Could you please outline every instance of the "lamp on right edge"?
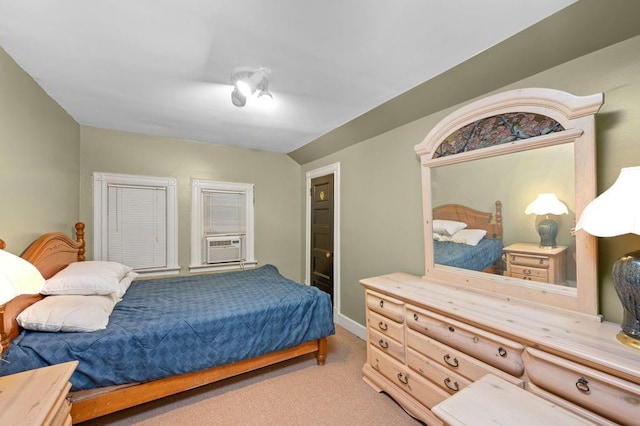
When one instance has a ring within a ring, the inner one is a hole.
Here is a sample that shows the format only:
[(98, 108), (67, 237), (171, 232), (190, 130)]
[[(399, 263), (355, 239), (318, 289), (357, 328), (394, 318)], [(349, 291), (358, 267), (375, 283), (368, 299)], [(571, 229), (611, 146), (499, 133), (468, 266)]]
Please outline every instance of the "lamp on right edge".
[[(631, 233), (640, 235), (640, 167), (621, 168), (620, 175), (611, 187), (586, 206), (576, 226), (576, 231), (582, 229), (592, 235), (600, 237), (611, 237)], [(623, 321), (617, 339), (624, 344), (640, 349), (640, 250), (636, 250), (623, 256), (614, 263), (612, 274), (614, 286), (623, 306)]]

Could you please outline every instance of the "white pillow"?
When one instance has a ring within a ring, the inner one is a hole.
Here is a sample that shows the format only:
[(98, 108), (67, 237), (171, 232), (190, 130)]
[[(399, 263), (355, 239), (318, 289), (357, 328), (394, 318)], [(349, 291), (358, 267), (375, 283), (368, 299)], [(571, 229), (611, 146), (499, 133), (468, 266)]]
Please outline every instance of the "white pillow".
[(4, 272), (0, 271), (0, 304), (3, 304), (13, 299), (19, 294), (15, 286), (11, 280), (7, 276)]
[(45, 283), (45, 279), (37, 268), (33, 264), (22, 258), (6, 251), (0, 249), (0, 270), (14, 287), (18, 294), (35, 294), (39, 293)]
[(486, 234), (487, 232), (486, 230), (476, 229), (465, 229), (457, 232), (451, 237), (451, 241), (456, 243), (460, 243), (472, 246), (476, 246)]
[(73, 262), (49, 279), (48, 279), (40, 292), (46, 295), (62, 295), (66, 294), (85, 295), (100, 295), (121, 292), (120, 282), (131, 269), (130, 267), (116, 262), (102, 261)]
[(121, 298), (125, 294), (131, 284), (139, 275), (139, 274), (133, 271), (130, 271), (120, 280), (119, 285), (119, 290), (115, 293)]
[(119, 299), (114, 293), (110, 295), (92, 295), (88, 296), (78, 295), (64, 295), (48, 296), (30, 306), (18, 315), (17, 320), (18, 324), (28, 330), (52, 332), (89, 332), (106, 328), (110, 315)]
[(433, 232), (438, 234), (445, 235), (453, 235), (462, 229), (466, 228), (467, 224), (462, 222), (447, 220), (437, 219), (433, 221)]

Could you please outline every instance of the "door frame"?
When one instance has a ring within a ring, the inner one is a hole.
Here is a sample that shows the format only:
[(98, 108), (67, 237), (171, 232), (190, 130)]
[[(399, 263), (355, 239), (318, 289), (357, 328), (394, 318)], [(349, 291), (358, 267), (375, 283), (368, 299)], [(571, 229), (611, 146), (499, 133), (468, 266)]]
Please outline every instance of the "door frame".
[(310, 196), (311, 186), (311, 180), (315, 178), (332, 174), (334, 178), (333, 206), (334, 210), (333, 227), (333, 276), (334, 298), (333, 302), (334, 310), (333, 314), (334, 322), (337, 322), (340, 309), (340, 208), (340, 163), (339, 162), (306, 172), (306, 188), (305, 195), (306, 213), (305, 240), (306, 238), (305, 251), (305, 284), (310, 286), (311, 280), (311, 258), (310, 254), (311, 248), (311, 200)]

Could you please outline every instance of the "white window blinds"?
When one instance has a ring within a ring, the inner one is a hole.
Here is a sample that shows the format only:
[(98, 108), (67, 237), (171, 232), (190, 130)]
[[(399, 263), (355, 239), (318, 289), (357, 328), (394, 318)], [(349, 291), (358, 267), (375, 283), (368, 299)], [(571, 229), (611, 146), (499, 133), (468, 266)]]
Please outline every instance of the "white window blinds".
[(136, 269), (153, 268), (163, 268), (167, 266), (167, 192), (165, 187), (123, 185), (108, 184), (108, 229), (107, 260), (119, 262)]
[(206, 235), (222, 235), (227, 234), (242, 235), (246, 234), (246, 216), (247, 192), (220, 191), (214, 190), (202, 190), (202, 221), (203, 233)]

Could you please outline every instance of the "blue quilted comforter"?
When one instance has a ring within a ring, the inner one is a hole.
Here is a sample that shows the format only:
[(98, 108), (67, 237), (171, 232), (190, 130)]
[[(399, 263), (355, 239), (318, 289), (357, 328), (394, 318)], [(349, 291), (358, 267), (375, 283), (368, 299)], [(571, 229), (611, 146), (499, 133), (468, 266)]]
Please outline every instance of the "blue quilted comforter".
[(434, 241), (434, 262), (437, 264), (447, 265), (471, 270), (480, 271), (491, 265), (503, 255), (503, 247), (502, 240), (486, 238), (483, 238), (476, 246), (472, 246), (458, 243), (441, 241)]
[(12, 343), (0, 363), (0, 376), (71, 360), (79, 360), (80, 364), (71, 379), (73, 391), (120, 384), (142, 382), (200, 370), (251, 358), (292, 347), (304, 342), (335, 334), (329, 295), (313, 287), (301, 285), (283, 277), (273, 265), (266, 265), (249, 271), (135, 281), (113, 311), (107, 329), (88, 333), (55, 333), (23, 331)]

